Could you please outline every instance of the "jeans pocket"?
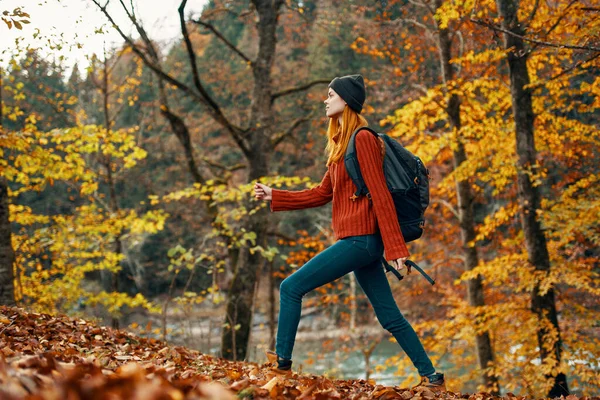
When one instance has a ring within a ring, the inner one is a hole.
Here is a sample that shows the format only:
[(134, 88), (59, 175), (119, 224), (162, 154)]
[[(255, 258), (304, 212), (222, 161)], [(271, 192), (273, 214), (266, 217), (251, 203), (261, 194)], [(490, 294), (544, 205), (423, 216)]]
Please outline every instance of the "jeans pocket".
[(351, 237), (351, 243), (357, 247), (363, 250), (368, 250), (369, 243), (368, 236), (369, 235), (363, 235), (359, 236), (355, 236)]

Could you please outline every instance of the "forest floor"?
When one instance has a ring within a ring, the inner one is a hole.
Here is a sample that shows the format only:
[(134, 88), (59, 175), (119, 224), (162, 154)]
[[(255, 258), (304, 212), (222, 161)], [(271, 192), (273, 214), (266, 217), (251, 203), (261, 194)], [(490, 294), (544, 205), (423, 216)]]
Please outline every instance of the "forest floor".
[[(435, 394), (427, 390), (414, 390), (382, 386), (366, 380), (336, 380), (305, 373), (282, 377), (271, 372), (268, 365), (249, 362), (234, 362), (211, 356), (179, 346), (171, 346), (159, 340), (139, 337), (130, 332), (95, 325), (85, 320), (27, 312), (20, 308), (0, 307), (0, 399), (13, 400), (19, 399), (54, 400), (138, 399), (142, 400), (175, 399), (222, 400), (246, 398), (251, 399), (401, 399), (407, 400), (458, 399), (482, 400), (497, 398), (487, 393), (464, 394), (449, 392)], [(507, 399), (518, 400), (524, 397), (506, 396)], [(575, 400), (577, 396), (568, 396), (568, 400)]]

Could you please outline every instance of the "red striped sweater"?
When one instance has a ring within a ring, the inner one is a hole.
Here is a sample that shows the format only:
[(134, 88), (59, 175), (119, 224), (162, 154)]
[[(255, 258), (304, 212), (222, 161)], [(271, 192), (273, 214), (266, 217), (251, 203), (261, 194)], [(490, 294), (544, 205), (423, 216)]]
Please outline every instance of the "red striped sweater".
[(362, 175), (373, 201), (372, 206), (366, 196), (362, 196), (354, 201), (350, 200), (356, 189), (346, 170), (343, 160), (330, 165), (319, 185), (311, 189), (295, 191), (272, 189), (272, 199), (270, 207), (271, 212), (295, 210), (322, 206), (333, 200), (332, 223), (335, 239), (340, 239), (350, 236), (372, 234), (380, 231), (383, 240), (385, 252), (385, 259), (389, 261), (408, 256), (408, 251), (398, 223), (392, 198), (387, 188), (383, 171), (383, 162), (379, 140), (368, 131), (364, 130), (357, 133), (355, 143), (356, 151)]

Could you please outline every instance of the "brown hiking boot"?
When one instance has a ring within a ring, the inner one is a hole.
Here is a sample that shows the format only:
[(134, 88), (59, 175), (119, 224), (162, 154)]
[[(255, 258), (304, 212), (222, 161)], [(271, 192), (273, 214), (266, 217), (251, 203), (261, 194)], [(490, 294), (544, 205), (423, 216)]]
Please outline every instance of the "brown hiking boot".
[(273, 351), (269, 350), (265, 350), (265, 354), (266, 354), (271, 371), (277, 374), (282, 375), (290, 375), (292, 372), (291, 368), (292, 362), (291, 360), (281, 358)]
[(444, 375), (440, 373), (434, 373), (427, 376), (421, 376), (421, 382), (417, 385), (412, 388), (413, 389), (425, 388), (434, 392), (445, 392), (446, 390)]

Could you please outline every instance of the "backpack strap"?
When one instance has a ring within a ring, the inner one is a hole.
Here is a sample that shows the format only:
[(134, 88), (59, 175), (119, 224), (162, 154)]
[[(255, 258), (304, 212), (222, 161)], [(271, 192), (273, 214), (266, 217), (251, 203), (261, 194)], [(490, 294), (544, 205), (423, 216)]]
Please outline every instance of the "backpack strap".
[(366, 130), (372, 133), (375, 137), (379, 138), (378, 133), (367, 127), (358, 127), (352, 134), (345, 153), (344, 162), (348, 174), (357, 189), (356, 191), (350, 199), (355, 200), (362, 195), (367, 195), (370, 200), (370, 195), (367, 188), (361, 173), (356, 153), (355, 140), (356, 134), (361, 130)]
[[(436, 282), (421, 268), (417, 264), (410, 260), (406, 260), (405, 264), (410, 272), (410, 268), (415, 268), (419, 273), (423, 275), (426, 280), (433, 286)], [(392, 272), (398, 279), (398, 280), (402, 280), (404, 276), (400, 274), (400, 272), (393, 267), (382, 257), (381, 260), (385, 268), (388, 272)]]

